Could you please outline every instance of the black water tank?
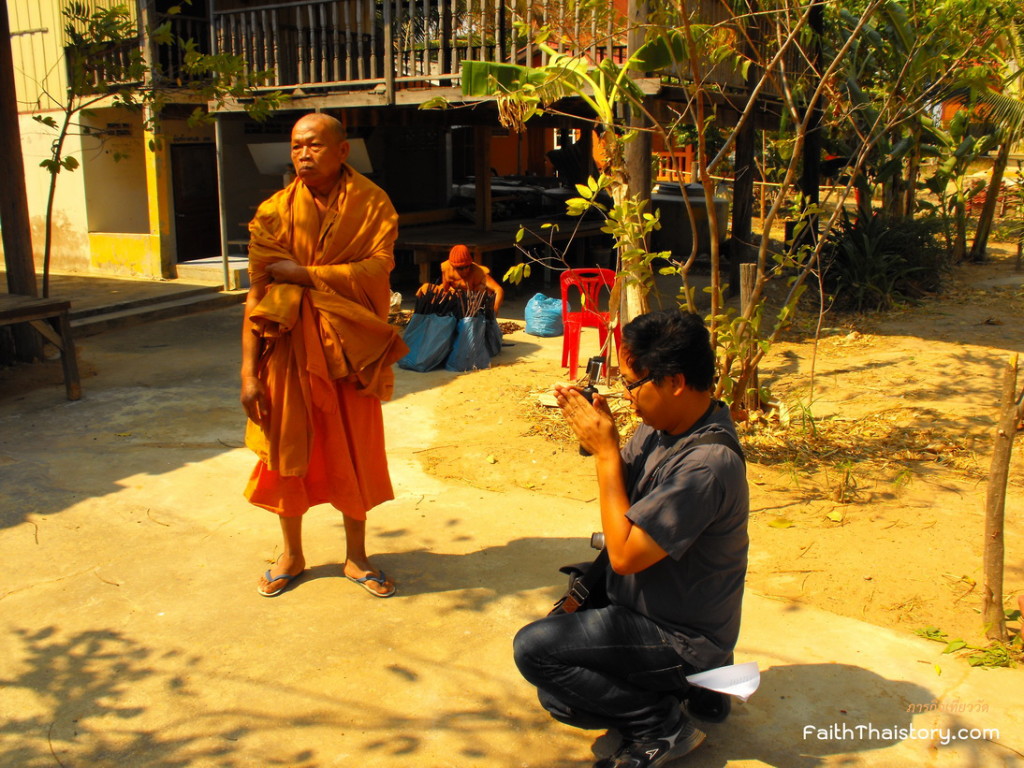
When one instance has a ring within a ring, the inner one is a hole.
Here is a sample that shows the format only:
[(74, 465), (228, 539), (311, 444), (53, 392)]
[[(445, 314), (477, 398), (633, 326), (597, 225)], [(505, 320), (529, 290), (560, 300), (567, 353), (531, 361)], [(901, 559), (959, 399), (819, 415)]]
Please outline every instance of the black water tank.
[[(695, 183), (687, 184), (682, 190), (677, 183), (664, 182), (659, 184), (651, 199), (652, 208), (660, 211), (661, 228), (652, 233), (652, 251), (671, 251), (676, 258), (687, 259), (691, 253), (693, 241), (689, 217), (683, 197), (684, 190), (693, 210), (697, 234), (698, 256), (706, 256), (710, 254), (711, 243), (708, 208), (702, 185)], [(720, 243), (727, 239), (728, 200), (721, 198), (714, 198), (714, 206)]]

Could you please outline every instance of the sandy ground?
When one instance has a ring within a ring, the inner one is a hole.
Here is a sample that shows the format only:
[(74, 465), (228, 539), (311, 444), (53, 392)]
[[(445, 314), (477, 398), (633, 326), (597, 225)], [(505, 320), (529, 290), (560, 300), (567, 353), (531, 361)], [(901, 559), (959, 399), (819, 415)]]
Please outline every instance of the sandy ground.
[[(865, 318), (829, 317), (817, 346), (811, 333), (795, 329), (772, 348), (761, 370), (762, 381), (786, 407), (790, 424), (745, 424), (742, 435), (748, 453), (752, 500), (749, 587), (763, 594), (909, 632), (933, 626), (952, 638), (980, 644), (984, 631), (980, 617), (985, 496), (1004, 367), (1024, 345), (1024, 281), (1007, 249), (989, 263), (960, 267), (942, 295), (917, 306)], [(556, 423), (557, 415), (537, 402), (565, 373), (555, 362), (514, 365), (514, 346), (493, 367), (449, 384), (444, 419), (459, 426), (457, 441), (419, 453), (427, 469), (437, 476), (494, 491), (514, 484), (548, 496), (588, 501), (596, 496), (592, 468)], [(1017, 446), (1006, 501), (1005, 605), (1015, 608), (1017, 595), (1024, 594), (1021, 449)], [(583, 353), (596, 352), (597, 340), (584, 336)], [(506, 339), (529, 345), (531, 337), (520, 331)]]
[[(237, 387), (239, 307), (105, 332), (82, 340), (83, 399), (66, 403), (57, 364), (6, 371), (0, 393), (0, 537), (5, 573), (0, 593), (0, 767), (247, 768), (251, 766), (405, 768), (583, 768), (615, 747), (608, 734), (566, 728), (547, 717), (511, 659), (511, 638), (522, 625), (542, 614), (565, 586), (557, 566), (586, 558), (597, 513), (591, 463), (557, 435), (557, 417), (536, 405), (536, 394), (562, 378), (557, 339), (540, 340), (518, 331), (491, 369), (466, 374), (400, 372), (384, 417), (396, 499), (372, 511), (368, 542), (376, 563), (400, 583), (396, 597), (377, 601), (341, 577), (342, 521), (328, 509), (313, 510), (304, 525), (310, 571), (294, 589), (270, 601), (255, 594), (255, 580), (280, 549), (276, 520), (244, 502), (240, 489), (255, 460), (243, 446)], [(985, 768), (1021, 765), (1022, 670), (977, 670), (911, 631), (932, 623), (952, 634), (979, 628), (977, 588), (956, 579), (979, 577), (984, 481), (1001, 367), (1014, 347), (1020, 278), (1006, 262), (965, 269), (960, 278), (976, 284), (923, 307), (827, 334), (815, 362), (814, 429), (771, 426), (744, 434), (753, 489), (752, 560), (737, 661), (758, 661), (762, 686), (685, 761), (696, 768), (889, 768), (898, 764)], [(772, 351), (763, 375), (795, 415), (806, 402), (811, 343), (796, 333)], [(933, 734), (807, 738), (806, 727), (834, 726), (997, 729), (946, 743)], [(1013, 484), (1008, 506), (1007, 592), (1020, 591), (1019, 487)]]

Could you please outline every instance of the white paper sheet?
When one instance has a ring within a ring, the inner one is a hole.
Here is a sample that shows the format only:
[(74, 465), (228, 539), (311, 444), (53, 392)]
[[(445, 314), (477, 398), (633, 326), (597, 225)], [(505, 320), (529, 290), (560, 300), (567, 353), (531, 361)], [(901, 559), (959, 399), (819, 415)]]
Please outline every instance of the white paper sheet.
[(687, 681), (692, 685), (735, 696), (745, 702), (759, 688), (760, 676), (757, 662), (747, 662), (740, 664), (732, 665), (713, 669), (687, 676)]

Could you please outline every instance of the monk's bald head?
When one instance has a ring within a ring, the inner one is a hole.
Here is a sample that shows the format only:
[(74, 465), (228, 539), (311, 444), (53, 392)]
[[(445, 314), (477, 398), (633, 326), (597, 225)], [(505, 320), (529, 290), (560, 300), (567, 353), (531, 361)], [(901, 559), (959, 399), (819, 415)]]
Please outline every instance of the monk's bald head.
[(300, 118), (296, 123), (293, 129), (293, 132), (301, 127), (321, 126), (333, 136), (338, 142), (347, 140), (347, 134), (343, 123), (337, 119), (325, 113), (310, 113)]
[(336, 119), (320, 112), (302, 116), (296, 123), (291, 133), (291, 158), (298, 178), (317, 195), (326, 197), (340, 180), (349, 149), (343, 125)]

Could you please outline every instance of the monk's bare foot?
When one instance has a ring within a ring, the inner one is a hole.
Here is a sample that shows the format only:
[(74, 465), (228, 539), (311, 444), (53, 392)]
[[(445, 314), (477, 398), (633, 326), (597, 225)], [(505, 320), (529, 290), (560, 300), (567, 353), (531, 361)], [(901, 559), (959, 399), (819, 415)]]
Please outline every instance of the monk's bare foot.
[(395, 593), (396, 587), (393, 581), (382, 572), (373, 568), (369, 561), (362, 563), (347, 560), (343, 567), (344, 576), (355, 582), (372, 594), (379, 597), (389, 597)]
[(301, 574), (305, 568), (304, 558), (300, 557), (282, 555), (258, 580), (257, 588), (259, 593), (265, 596), (272, 596), (285, 590), (294, 578)]

